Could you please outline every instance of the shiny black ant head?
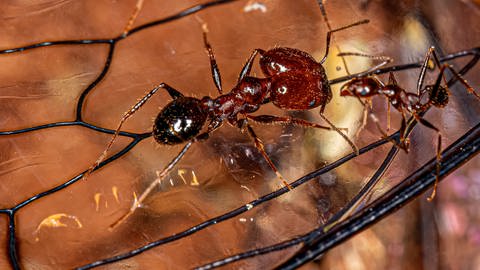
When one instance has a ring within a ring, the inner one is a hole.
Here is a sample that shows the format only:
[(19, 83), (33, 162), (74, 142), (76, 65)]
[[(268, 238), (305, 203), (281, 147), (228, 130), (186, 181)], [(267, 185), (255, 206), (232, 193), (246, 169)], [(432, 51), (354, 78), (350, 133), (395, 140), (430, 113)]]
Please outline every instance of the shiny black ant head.
[(433, 106), (441, 108), (447, 105), (449, 100), (449, 91), (444, 87), (440, 85), (438, 86), (440, 87), (436, 88), (432, 85), (428, 85), (425, 89), (427, 92), (429, 96), (429, 101)]
[(371, 97), (378, 94), (380, 87), (380, 82), (376, 79), (372, 77), (358, 77), (360, 78), (355, 78), (351, 80), (342, 86), (340, 92), (340, 96), (346, 96), (367, 97)]
[(164, 107), (155, 120), (153, 128), (153, 136), (156, 141), (161, 144), (173, 145), (185, 142), (193, 138), (200, 133), (201, 130), (207, 119), (207, 114), (201, 105), (201, 101), (195, 98), (182, 96), (175, 99)]

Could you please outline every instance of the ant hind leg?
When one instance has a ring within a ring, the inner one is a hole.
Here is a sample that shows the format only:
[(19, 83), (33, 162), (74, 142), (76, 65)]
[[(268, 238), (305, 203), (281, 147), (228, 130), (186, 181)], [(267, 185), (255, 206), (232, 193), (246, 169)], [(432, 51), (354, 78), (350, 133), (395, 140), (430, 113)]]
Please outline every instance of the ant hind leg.
[(439, 129), (429, 122), (420, 116), (416, 114), (412, 114), (418, 122), (427, 127), (437, 132), (438, 136), (437, 140), (436, 159), (437, 160), (436, 165), (436, 178), (434, 184), (433, 190), (429, 197), (427, 199), (428, 201), (432, 201), (436, 195), (436, 192), (439, 180), (439, 176), (441, 167), (441, 158), (442, 140), (442, 136)]

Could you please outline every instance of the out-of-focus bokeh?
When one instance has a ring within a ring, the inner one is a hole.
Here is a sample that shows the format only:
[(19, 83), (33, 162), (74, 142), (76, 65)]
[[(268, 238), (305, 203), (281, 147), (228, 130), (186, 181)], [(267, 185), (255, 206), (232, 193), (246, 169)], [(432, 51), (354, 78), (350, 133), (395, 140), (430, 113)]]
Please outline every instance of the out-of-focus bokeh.
[[(71, 268), (124, 252), (185, 229), (238, 207), (281, 186), (248, 137), (226, 124), (207, 141), (195, 144), (186, 156), (136, 213), (114, 231), (108, 231), (109, 225), (125, 213), (134, 200), (178, 152), (181, 147), (158, 146), (152, 138), (143, 141), (122, 158), (95, 172), (88, 179), (32, 203), (16, 214), (19, 259), (24, 269), (46, 269)], [(157, 83), (166, 82), (189, 96), (217, 95), (210, 73), (208, 58), (203, 47), (200, 19), (208, 24), (209, 36), (222, 76), (224, 89), (232, 89), (243, 65), (253, 49), (286, 46), (304, 50), (320, 60), (324, 56), (327, 27), (314, 0), (261, 0), (237, 2), (212, 8), (188, 17), (141, 31), (117, 43), (108, 74), (88, 96), (83, 111), (83, 120), (113, 130), (124, 112)], [(463, 168), (447, 178), (440, 186), (436, 199), (430, 204), (423, 197), (304, 268), (347, 269), (473, 269), (480, 264), (480, 224), (476, 206), (480, 199), (480, 159), (474, 158)], [(384, 146), (354, 160), (283, 196), (232, 219), (185, 238), (112, 265), (112, 269), (191, 268), (229, 255), (283, 241), (318, 227), (348, 201), (381, 163), (389, 146)], [(326, 67), (329, 79), (346, 75), (346, 68), (336, 55), (339, 51), (391, 56), (394, 60), (392, 65), (421, 61), (430, 45), (441, 55), (480, 46), (479, 5), (474, 1), (378, 1), (330, 0), (324, 4), (333, 29), (368, 17), (371, 23), (336, 33)], [(74, 120), (76, 103), (80, 94), (101, 72), (108, 51), (105, 45), (48, 47), (0, 56), (0, 132), (60, 121)], [(80, 127), (57, 127), (23, 134), (0, 137), (0, 208), (11, 207), (31, 196), (65, 182), (89, 167), (104, 149), (110, 136)], [(78, 39), (111, 38), (120, 34), (134, 9), (136, 0), (124, 1), (62, 1), (6, 2), (0, 4), (0, 49), (13, 48), (43, 41)], [(350, 152), (348, 144), (335, 132), (308, 130), (297, 127), (254, 124), (254, 128), (265, 143), (267, 151), (286, 179), (293, 180)], [(447, 108), (428, 111), (426, 118), (440, 128), (446, 146), (479, 121), (480, 103), (460, 85), (455, 85)], [(333, 89), (334, 99), (327, 105), (326, 116), (338, 126), (348, 128), (350, 136), (360, 148), (381, 137), (370, 119), (363, 127), (363, 109), (356, 99), (339, 97), (337, 84)], [(419, 125), (413, 133), (410, 154), (401, 152), (376, 192), (377, 196), (435, 155), (436, 133)], [(146, 1), (134, 26), (167, 16), (203, 1), (183, 0), (179, 1)], [(126, 123), (123, 130), (142, 133), (150, 131), (156, 114), (170, 99), (165, 93), (160, 93)], [(235, 263), (230, 268), (256, 269), (272, 267), (292, 254), (295, 248)], [(395, 73), (400, 86), (415, 92), (419, 69)], [(3, 215), (0, 220), (0, 268), (9, 269), (6, 250), (7, 222)], [(365, 58), (347, 57), (346, 62), (350, 73), (362, 71), (376, 64)], [(374, 98), (373, 107), (382, 124), (386, 123), (386, 104), (384, 98)], [(475, 67), (465, 77), (475, 89), (480, 88), (479, 67)], [(318, 109), (307, 112), (288, 112), (293, 116), (319, 122)], [(281, 115), (286, 113), (267, 104), (257, 113)], [(399, 128), (399, 114), (392, 110), (392, 132)], [(113, 154), (127, 144), (129, 139), (120, 138), (112, 149)], [(470, 59), (461, 59), (450, 63), (457, 68)], [(437, 72), (428, 72), (426, 83), (432, 82)], [(263, 76), (256, 61), (253, 74)]]

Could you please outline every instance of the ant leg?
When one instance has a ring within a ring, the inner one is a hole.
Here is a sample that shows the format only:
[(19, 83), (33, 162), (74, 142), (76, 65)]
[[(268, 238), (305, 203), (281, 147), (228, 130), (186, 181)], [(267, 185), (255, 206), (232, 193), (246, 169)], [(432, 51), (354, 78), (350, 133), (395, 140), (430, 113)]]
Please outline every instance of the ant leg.
[(208, 40), (207, 35), (208, 31), (207, 24), (204, 22), (198, 17), (196, 17), (200, 22), (202, 24), (203, 38), (205, 48), (208, 54), (210, 60), (210, 64), (211, 68), (212, 78), (217, 89), (219, 93), (219, 94), (223, 94), (222, 87), (220, 71), (219, 71), (213, 50)]
[(380, 124), (380, 121), (375, 113), (373, 112), (371, 106), (369, 110), (369, 106), (358, 97), (357, 96), (357, 100), (361, 103), (364, 108), (364, 110), (370, 117), (374, 122), (377, 128), (384, 138), (386, 138), (388, 137), (387, 132), (385, 132), (382, 128)]
[(238, 83), (246, 77), (244, 76), (248, 76), (250, 73), (251, 69), (254, 59), (259, 52), (261, 55), (266, 52), (265, 51), (261, 49), (255, 49), (250, 56), (248, 60), (244, 66), (243, 67), (239, 75), (237, 82)]
[(319, 113), (323, 120), (327, 122), (332, 128), (334, 130), (347, 141), (347, 142), (351, 147), (356, 155), (359, 155), (359, 150), (357, 146), (349, 139), (347, 135), (346, 135), (338, 128), (331, 122), (327, 119), (323, 112), (325, 107), (326, 106), (322, 106), (321, 110), (320, 108), (320, 113)]
[[(317, 0), (320, 10), (324, 19), (325, 24), (326, 24), (329, 31), (333, 30), (332, 29), (328, 18), (327, 15), (324, 2), (326, 0)], [(349, 75), (351, 74), (348, 68), (346, 61), (344, 57), (341, 57), (342, 62), (345, 69), (345, 72)], [(339, 53), (341, 53), (340, 47), (337, 45), (335, 45), (336, 48)]]
[(122, 37), (126, 37), (131, 29), (142, 8), (144, 0), (137, 0), (137, 2), (134, 11), (129, 19), (129, 20), (123, 31)]
[(378, 69), (383, 66), (393, 61), (393, 58), (386, 56), (377, 56), (360, 53), (352, 52), (342, 52), (336, 55), (341, 57), (350, 56), (355, 56), (364, 57), (376, 60), (381, 61), (380, 63), (357, 75), (357, 77), (361, 77), (365, 74)]
[(436, 177), (432, 193), (431, 194), (427, 199), (428, 201), (432, 201), (435, 197), (438, 184), (441, 165), (441, 157), (442, 141), (442, 137), (439, 129), (429, 122), (415, 113), (413, 115), (418, 122), (431, 129), (432, 129), (438, 133), (438, 137), (436, 153), (436, 161), (437, 159), (436, 166)]
[[(424, 80), (425, 80), (425, 76), (426, 70), (428, 66), (432, 52), (434, 53), (434, 46), (430, 47), (424, 59), (424, 63), (422, 65), (420, 74), (418, 78), (417, 85), (417, 94), (419, 97), (422, 93), (421, 92)], [(440, 63), (439, 60), (437, 65)]]
[[(281, 117), (269, 115), (255, 115), (257, 116), (250, 115), (246, 115), (247, 118), (258, 123), (265, 124), (292, 124), (298, 126), (316, 128), (330, 130), (333, 128), (324, 126), (304, 120), (291, 117)], [(342, 130), (346, 130), (348, 129), (342, 128), (338, 128)]]
[(472, 86), (470, 86), (466, 80), (449, 64), (441, 64), (437, 55), (434, 49), (434, 47), (430, 47), (429, 51), (433, 56), (436, 66), (440, 68), (440, 72), (445, 80), (445, 84), (447, 85), (446, 80), (443, 74), (445, 68), (448, 68), (455, 78), (461, 82), (465, 87), (466, 88), (468, 93), (473, 94), (476, 98), (480, 99), (480, 95), (476, 92)]
[(391, 105), (387, 97), (386, 96), (387, 108), (387, 132), (391, 131), (390, 130), (391, 124)]
[(161, 88), (165, 89), (173, 99), (184, 96), (180, 92), (171, 87), (165, 83), (161, 83), (150, 91), (125, 113), (121, 119), (110, 141), (105, 149), (95, 162), (94, 164), (90, 166), (88, 170), (83, 174), (82, 179), (86, 180), (91, 173), (92, 173), (94, 169), (98, 167), (102, 161), (106, 158), (108, 152), (112, 146), (117, 137), (124, 122), (138, 110)]
[(134, 212), (142, 203), (151, 192), (155, 186), (157, 186), (168, 174), (182, 158), (190, 147), (191, 147), (194, 141), (189, 141), (183, 148), (180, 152), (161, 172), (157, 171), (157, 177), (143, 192), (138, 199), (136, 197), (133, 204), (127, 213), (125, 214), (111, 225), (109, 229), (113, 229), (122, 223), (130, 216), (134, 213)]
[(290, 190), (292, 190), (292, 188), (289, 183), (285, 180), (271, 160), (268, 155), (265, 151), (263, 142), (260, 140), (256, 134), (253, 129), (249, 124), (247, 119), (245, 118), (246, 119), (241, 119), (237, 124), (237, 125), (242, 131), (246, 128), (248, 133), (250, 137), (254, 140), (255, 146), (260, 152), (271, 168), (275, 173), (278, 179), (281, 180), (285, 187), (286, 187)]
[(213, 125), (216, 127), (210, 128), (206, 132), (196, 136), (193, 140), (189, 141), (182, 149), (179, 153), (161, 172), (157, 171), (157, 178), (152, 182), (150, 184), (142, 193), (138, 198), (139, 199), (135, 198), (134, 202), (128, 212), (111, 225), (109, 229), (112, 230), (122, 223), (130, 216), (134, 213), (137, 208), (141, 206), (143, 202), (158, 184), (160, 184), (163, 180), (172, 170), (184, 156), (191, 146), (196, 142), (208, 139), (210, 133), (220, 126), (218, 125)]
[(350, 28), (358, 25), (365, 24), (369, 22), (368, 18), (367, 20), (365, 20), (359, 21), (349, 25), (332, 30), (328, 32), (327, 31), (326, 43), (326, 47), (325, 54), (321, 61), (318, 63), (322, 64), (324, 63), (328, 55), (331, 39), (333, 33), (336, 32)]

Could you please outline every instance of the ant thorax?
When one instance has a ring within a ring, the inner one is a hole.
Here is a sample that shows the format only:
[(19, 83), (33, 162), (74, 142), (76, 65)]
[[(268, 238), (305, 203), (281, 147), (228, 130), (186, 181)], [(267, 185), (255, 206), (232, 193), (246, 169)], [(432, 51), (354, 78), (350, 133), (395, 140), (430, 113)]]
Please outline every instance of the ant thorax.
[(221, 120), (226, 119), (236, 119), (236, 115), (240, 113), (251, 113), (257, 111), (262, 103), (265, 99), (268, 93), (268, 89), (270, 88), (270, 80), (266, 78), (245, 77), (233, 88), (231, 92), (210, 100), (210, 102), (205, 103), (208, 108), (211, 117)]

